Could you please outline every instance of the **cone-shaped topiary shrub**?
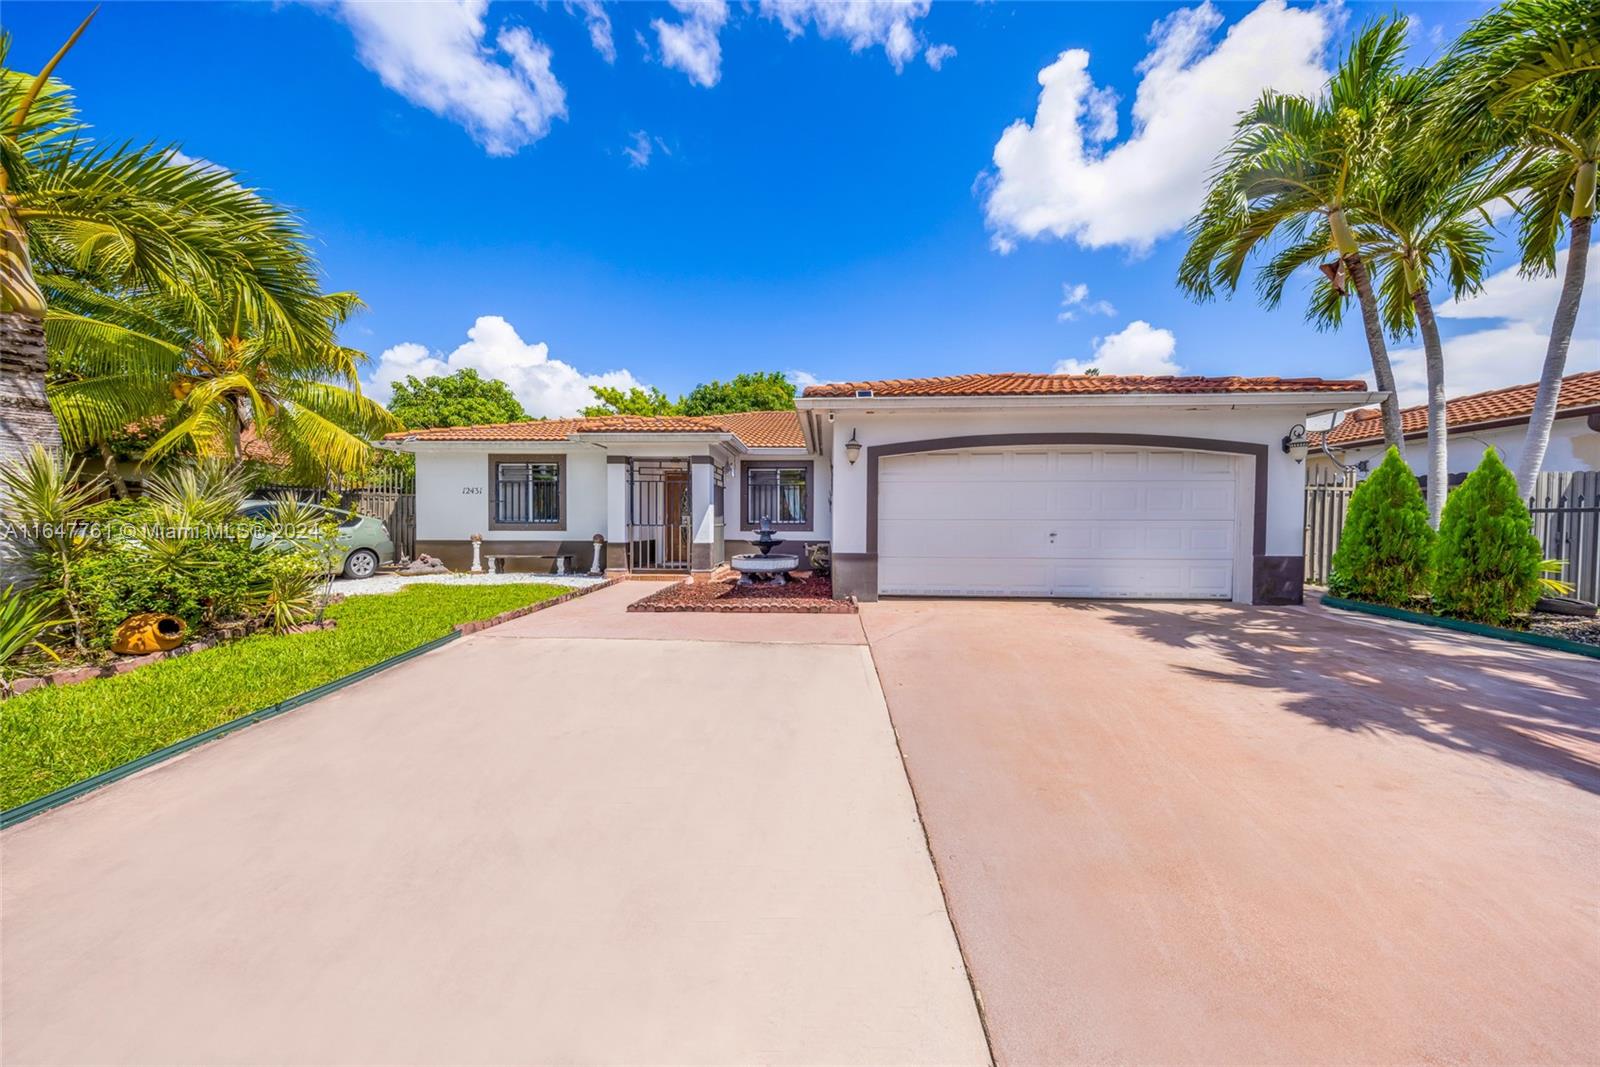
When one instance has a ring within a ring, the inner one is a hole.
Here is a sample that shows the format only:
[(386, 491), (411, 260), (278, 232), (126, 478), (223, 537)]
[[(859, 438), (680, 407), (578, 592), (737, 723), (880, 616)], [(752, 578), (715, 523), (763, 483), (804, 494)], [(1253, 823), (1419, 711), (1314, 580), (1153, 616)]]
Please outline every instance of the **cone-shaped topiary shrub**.
[(1542, 553), (1539, 540), (1532, 534), (1530, 514), (1522, 500), (1513, 475), (1492, 448), (1487, 450), (1477, 469), (1448, 498), (1443, 513), (1436, 552), (1436, 570), (1433, 588), (1434, 606), (1440, 612), (1479, 622), (1502, 625), (1513, 616), (1527, 612), (1539, 596)]
[(1331, 560), (1330, 590), (1334, 595), (1376, 603), (1404, 606), (1429, 591), (1434, 555), (1435, 534), (1429, 524), (1427, 506), (1415, 476), (1393, 446), (1378, 469), (1356, 487), (1350, 501), (1339, 544)]

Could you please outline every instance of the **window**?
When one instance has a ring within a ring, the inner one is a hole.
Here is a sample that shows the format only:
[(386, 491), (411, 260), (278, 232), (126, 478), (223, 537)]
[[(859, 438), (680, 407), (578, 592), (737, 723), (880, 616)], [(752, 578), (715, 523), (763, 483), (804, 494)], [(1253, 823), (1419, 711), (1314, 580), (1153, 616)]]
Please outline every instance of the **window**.
[(561, 523), (561, 463), (554, 459), (493, 462), (495, 492), (492, 504), (492, 527), (538, 525), (555, 526)]
[(771, 461), (760, 465), (746, 464), (745, 473), (744, 527), (749, 530), (758, 529), (764, 517), (769, 518), (774, 526), (807, 527), (811, 521), (811, 493), (810, 488), (811, 462), (789, 463)]

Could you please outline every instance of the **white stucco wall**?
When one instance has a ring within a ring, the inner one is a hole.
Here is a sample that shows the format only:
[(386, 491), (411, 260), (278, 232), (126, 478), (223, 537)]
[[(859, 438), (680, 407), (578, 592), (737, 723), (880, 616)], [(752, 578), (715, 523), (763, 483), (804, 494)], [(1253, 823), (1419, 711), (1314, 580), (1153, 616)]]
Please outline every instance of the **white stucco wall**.
[[(975, 435), (1068, 432), (1141, 434), (1218, 439), (1266, 445), (1267, 509), (1265, 555), (1298, 556), (1303, 552), (1304, 468), (1281, 450), (1281, 440), (1293, 425), (1304, 422), (1308, 412), (1301, 406), (1267, 404), (1259, 406), (1192, 408), (1153, 405), (992, 410), (987, 411), (838, 413), (832, 428), (836, 460), (833, 501), (833, 547), (835, 554), (866, 552), (867, 448), (906, 441)], [(1239, 463), (1241, 499), (1254, 502), (1254, 462)], [(841, 445), (854, 432), (865, 450), (856, 464), (848, 464)], [(1247, 519), (1242, 539), (1248, 547), (1251, 529)], [(1249, 580), (1248, 566), (1239, 577)]]
[[(607, 531), (606, 510), (607, 492), (606, 453), (598, 448), (539, 444), (532, 447), (511, 442), (498, 442), (480, 449), (420, 450), (416, 456), (416, 536), (419, 541), (463, 541), (476, 534), (499, 541), (546, 541), (563, 538), (585, 539)], [(488, 459), (489, 454), (543, 456), (562, 454), (566, 456), (565, 521), (563, 527), (525, 531), (490, 531), (489, 523), (494, 491), (489, 482)]]
[[(1507, 465), (1515, 468), (1525, 440), (1526, 424), (1487, 430), (1466, 429), (1448, 432), (1448, 470), (1453, 474), (1468, 473), (1476, 467), (1488, 447), (1496, 448)], [(1554, 424), (1542, 469), (1546, 471), (1583, 471), (1600, 469), (1600, 432), (1588, 429), (1586, 416), (1559, 418)], [(1407, 440), (1404, 455), (1409, 466), (1420, 475), (1428, 472), (1428, 447), (1425, 439)], [(1364, 460), (1374, 467), (1382, 460), (1385, 450), (1381, 443), (1362, 448), (1347, 450), (1342, 461), (1350, 465)]]

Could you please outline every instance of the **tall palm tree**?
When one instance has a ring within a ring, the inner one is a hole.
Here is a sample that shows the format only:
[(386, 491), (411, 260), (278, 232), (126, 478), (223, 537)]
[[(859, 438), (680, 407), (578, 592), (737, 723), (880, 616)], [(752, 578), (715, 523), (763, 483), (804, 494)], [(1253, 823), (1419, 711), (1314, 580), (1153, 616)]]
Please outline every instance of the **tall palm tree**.
[[(1211, 180), (1206, 199), (1189, 228), (1191, 243), (1179, 269), (1178, 285), (1197, 299), (1210, 299), (1219, 289), (1235, 291), (1248, 260), (1271, 241), (1282, 240), (1296, 246), (1315, 241), (1318, 254), (1335, 253), (1337, 260), (1323, 267), (1327, 289), (1339, 298), (1352, 287), (1359, 304), (1377, 388), (1387, 394), (1380, 407), (1385, 440), (1398, 448), (1402, 443), (1399, 410), (1378, 302), (1352, 216), (1381, 183), (1386, 159), (1396, 150), (1397, 130), (1420, 100), (1421, 83), (1398, 77), (1405, 46), (1405, 23), (1389, 18), (1367, 26), (1350, 48), (1318, 98), (1267, 91), (1243, 114)], [(1337, 322), (1317, 310), (1326, 294), (1317, 298), (1308, 317), (1321, 327)]]
[(1523, 272), (1552, 274), (1563, 229), (1569, 236), (1567, 260), (1528, 431), (1515, 471), (1520, 492), (1530, 494), (1547, 450), (1586, 275), (1596, 203), (1596, 175), (1600, 152), (1600, 9), (1590, 0), (1511, 0), (1472, 23), (1442, 62), (1441, 102), (1435, 140), (1442, 143), (1472, 139), (1509, 151), (1509, 163), (1525, 190), (1519, 207)]
[(28, 75), (6, 67), (10, 38), (0, 32), (0, 406), (6, 411), (0, 438), (0, 463), (18, 458), (33, 443), (55, 448), (61, 438), (46, 399), (45, 313), (48, 301), (34, 265), (46, 261), (69, 265), (82, 277), (93, 277), (106, 293), (166, 291), (194, 305), (202, 299), (198, 285), (250, 269), (237, 244), (273, 222), (261, 214), (262, 200), (239, 188), (228, 175), (200, 166), (177, 166), (172, 152), (143, 148), (97, 149), (86, 140), (68, 89), (50, 76), (94, 16), (92, 12), (38, 74)]
[(1392, 337), (1420, 335), (1423, 346), (1428, 401), (1428, 507), (1431, 526), (1438, 528), (1448, 492), (1448, 436), (1444, 354), (1430, 291), (1443, 280), (1457, 299), (1481, 288), (1493, 243), (1493, 227), (1485, 205), (1507, 194), (1505, 174), (1496, 172), (1492, 160), (1453, 161), (1422, 150), (1397, 153), (1391, 179), (1363, 211), (1355, 230), (1365, 257), (1378, 275), (1379, 314)]

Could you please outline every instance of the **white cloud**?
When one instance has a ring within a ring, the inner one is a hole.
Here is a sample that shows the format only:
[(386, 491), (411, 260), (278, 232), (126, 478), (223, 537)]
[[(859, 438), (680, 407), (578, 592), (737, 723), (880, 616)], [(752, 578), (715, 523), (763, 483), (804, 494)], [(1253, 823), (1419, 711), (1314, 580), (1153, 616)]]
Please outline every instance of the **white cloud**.
[[(1524, 278), (1512, 266), (1490, 276), (1477, 295), (1440, 304), (1435, 311), (1441, 320), (1494, 320), (1492, 325), (1442, 338), (1447, 394), (1453, 397), (1539, 380), (1567, 256), (1566, 249), (1558, 253), (1556, 276)], [(1600, 368), (1600, 274), (1592, 270), (1587, 275), (1577, 326), (1567, 354), (1567, 374)], [(1426, 401), (1426, 368), (1423, 350), (1419, 345), (1390, 350), (1400, 402), (1407, 406)], [(1591, 246), (1590, 263), (1600, 257), (1599, 241)], [(1371, 382), (1370, 365), (1353, 373)]]
[(369, 3), (344, 0), (331, 8), (353, 31), (360, 61), (379, 76), (384, 85), (417, 105), (463, 126), (491, 155), (509, 155), (547, 135), (553, 120), (566, 118), (565, 91), (551, 71), (551, 50), (524, 27), (504, 26), (489, 45), (485, 20), (488, 0), (439, 0), (416, 4)]
[(936, 44), (928, 47), (924, 53), (924, 58), (929, 67), (936, 71), (941, 70), (944, 63), (949, 59), (954, 58), (957, 54), (955, 47), (947, 44)]
[(1182, 368), (1173, 359), (1176, 347), (1175, 336), (1170, 330), (1152, 327), (1147, 321), (1135, 320), (1121, 331), (1095, 340), (1092, 358), (1085, 360), (1069, 359), (1058, 362), (1053, 371), (1058, 374), (1082, 374), (1092, 367), (1107, 375), (1174, 375), (1183, 373)]
[(649, 166), (654, 152), (659, 149), (663, 155), (670, 156), (672, 152), (665, 142), (659, 137), (653, 136), (643, 129), (630, 133), (629, 142), (622, 149), (624, 155), (628, 158), (630, 166), (636, 169), (641, 169)]
[(725, 0), (671, 0), (671, 6), (684, 18), (676, 24), (660, 18), (650, 21), (657, 35), (662, 63), (687, 74), (693, 82), (707, 88), (714, 86), (720, 79), (721, 48), (718, 34), (728, 18), (728, 10)]
[(797, 389), (802, 391), (809, 386), (834, 383), (840, 379), (824, 378), (806, 370), (796, 369), (784, 371), (784, 375)]
[(389, 397), (394, 383), (410, 374), (420, 377), (447, 375), (464, 368), (476, 368), (483, 376), (504, 380), (530, 415), (550, 417), (573, 416), (584, 406), (594, 403), (590, 387), (597, 385), (627, 389), (642, 385), (627, 369), (586, 375), (567, 363), (549, 358), (547, 343), (526, 343), (507, 320), (499, 316), (481, 316), (467, 332), (468, 340), (446, 355), (434, 354), (421, 344), (406, 341), (382, 352), (371, 380), (375, 396)]
[(998, 250), (1005, 252), (1019, 240), (1055, 236), (1092, 248), (1119, 246), (1141, 253), (1158, 239), (1180, 229), (1199, 207), (1213, 159), (1230, 136), (1238, 114), (1268, 86), (1286, 92), (1314, 94), (1325, 81), (1324, 50), (1338, 16), (1332, 7), (1290, 8), (1281, 0), (1266, 0), (1232, 26), (1216, 48), (1207, 48), (1223, 17), (1210, 3), (1176, 11), (1153, 25), (1150, 50), (1137, 68), (1142, 75), (1132, 107), (1133, 131), (1123, 142), (1107, 147), (1118, 131), (1117, 98), (1110, 89), (1096, 86), (1088, 71), (1089, 53), (1079, 48), (1066, 51), (1038, 74), (1041, 90), (1034, 122), (1015, 121), (995, 145), (984, 211)]
[[(925, 46), (913, 24), (928, 14), (932, 0), (760, 0), (762, 16), (778, 21), (791, 37), (804, 36), (808, 25), (814, 25), (820, 37), (846, 40), (854, 53), (880, 45), (897, 72)], [(945, 59), (956, 53), (949, 45), (935, 45), (927, 48), (925, 56), (930, 66), (937, 71)]]
[(611, 20), (601, 0), (566, 0), (564, 7), (569, 12), (577, 12), (582, 14), (593, 46), (607, 63), (614, 63), (616, 56)]
[(1082, 283), (1062, 283), (1063, 296), (1060, 310), (1057, 317), (1058, 322), (1074, 321), (1079, 314), (1102, 315), (1111, 316), (1116, 314), (1114, 306), (1104, 299), (1091, 301), (1088, 285)]

